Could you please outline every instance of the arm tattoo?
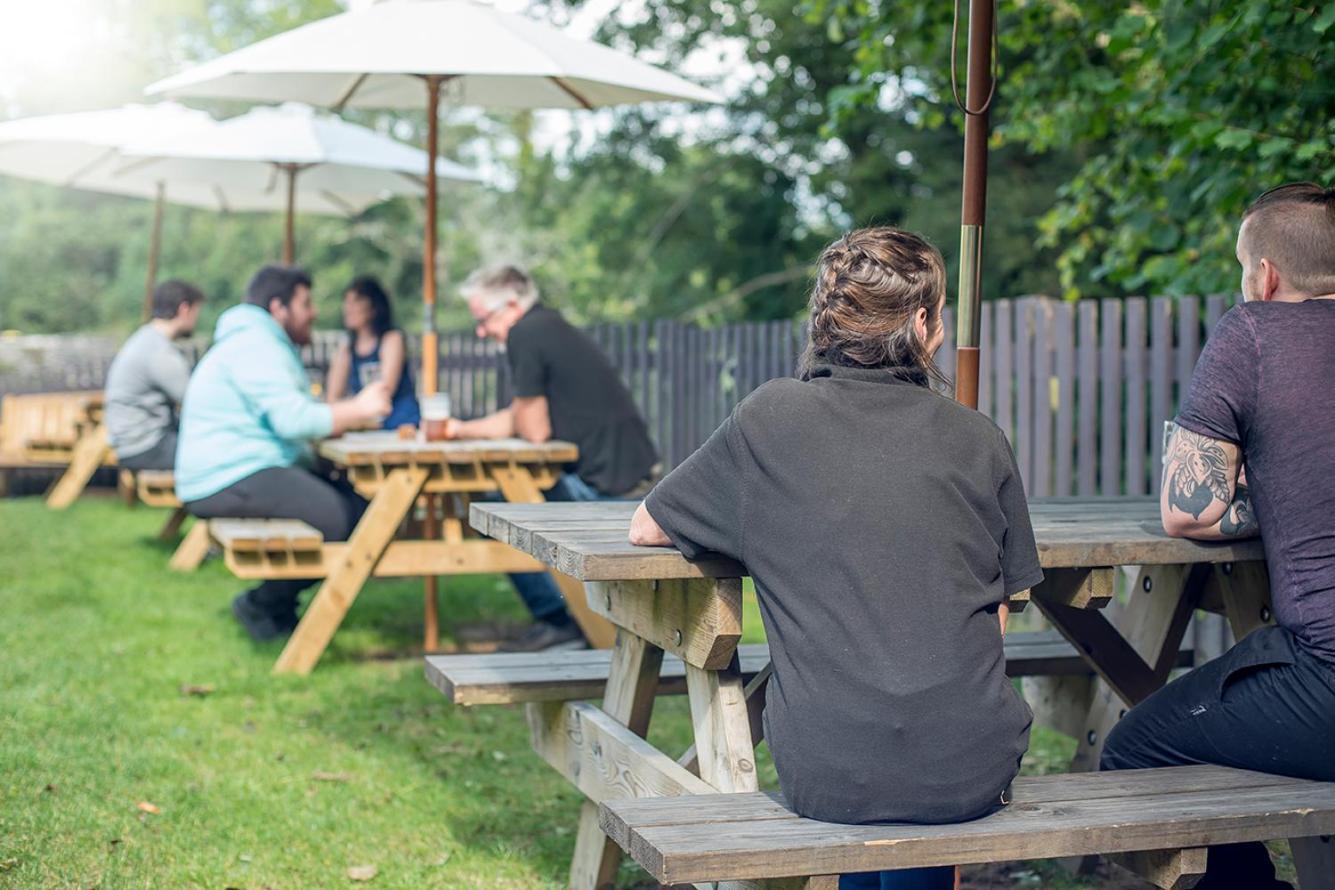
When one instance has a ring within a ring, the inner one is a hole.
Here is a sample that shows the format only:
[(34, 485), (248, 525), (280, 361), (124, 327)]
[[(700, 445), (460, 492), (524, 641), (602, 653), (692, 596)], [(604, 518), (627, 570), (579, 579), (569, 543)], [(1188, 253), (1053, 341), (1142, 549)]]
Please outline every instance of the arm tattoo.
[(1233, 502), (1229, 506), (1220, 522), (1220, 532), (1224, 535), (1230, 537), (1245, 537), (1254, 535), (1259, 532), (1259, 526), (1254, 513), (1248, 488), (1243, 485), (1238, 485)]
[[(1166, 467), (1166, 483), (1170, 486), (1168, 501), (1170, 506), (1197, 519), (1215, 501), (1229, 503), (1227, 472), (1229, 463), (1223, 447), (1213, 439), (1179, 428), (1174, 436), (1171, 455)], [(1249, 501), (1246, 515), (1251, 516)]]

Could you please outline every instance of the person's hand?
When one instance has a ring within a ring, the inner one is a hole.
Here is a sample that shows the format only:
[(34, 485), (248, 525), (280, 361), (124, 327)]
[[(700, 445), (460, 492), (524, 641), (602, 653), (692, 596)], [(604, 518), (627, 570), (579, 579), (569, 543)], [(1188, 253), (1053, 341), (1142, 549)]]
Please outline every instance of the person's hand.
[(450, 440), (460, 439), (464, 437), (464, 433), (463, 422), (456, 418), (449, 418), (446, 422), (445, 435), (445, 439)]
[(358, 414), (364, 421), (378, 425), (391, 413), (391, 402), (386, 385), (381, 381), (375, 381), (366, 385), (353, 399), (353, 403), (356, 407)]

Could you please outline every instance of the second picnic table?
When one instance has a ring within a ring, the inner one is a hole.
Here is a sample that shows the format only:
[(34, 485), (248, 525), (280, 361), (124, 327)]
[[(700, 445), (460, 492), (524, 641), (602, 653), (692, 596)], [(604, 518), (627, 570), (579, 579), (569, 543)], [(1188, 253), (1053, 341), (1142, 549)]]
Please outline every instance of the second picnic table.
[[(585, 582), (588, 607), (618, 627), (603, 703), (544, 701), (528, 705), (533, 745), (538, 753), (585, 794), (570, 877), (571, 888), (599, 888), (614, 878), (620, 852), (599, 827), (598, 803), (615, 799), (758, 790), (755, 756), (768, 669), (745, 684), (735, 651), (742, 632), (742, 565), (720, 556), (688, 561), (673, 547), (633, 547), (626, 538), (635, 503), (527, 504), (473, 504), (470, 521), (479, 532), (528, 554), (560, 572)], [(1270, 620), (1269, 591), (1261, 544), (1256, 540), (1210, 544), (1166, 537), (1159, 523), (1157, 502), (1146, 498), (1080, 499), (1034, 500), (1030, 511), (1046, 580), (1029, 594), (1032, 601), (1081, 654), (1100, 680), (1088, 705), (1074, 769), (1095, 769), (1104, 739), (1121, 714), (1167, 682), (1193, 611), (1200, 608), (1226, 613), (1238, 638)], [(684, 661), (695, 745), (679, 758), (657, 750), (645, 740), (665, 651)], [(1101, 611), (1113, 600), (1114, 576), (1120, 566), (1132, 571), (1129, 599), (1117, 625)], [(1011, 606), (1022, 609), (1027, 598), (1020, 596)]]
[[(466, 536), (463, 519), (472, 498), (492, 496), (514, 503), (537, 504), (579, 454), (574, 445), (556, 440), (537, 444), (518, 439), (431, 442), (400, 438), (395, 432), (368, 432), (327, 439), (318, 446), (319, 455), (345, 471), (351, 484), (371, 502), (346, 543), (325, 543), (316, 573), (309, 564), (265, 566), (265, 577), (324, 577), (322, 583), (275, 665), (275, 671), (308, 673), (314, 666), (370, 575), (430, 577), (474, 573), (544, 571), (547, 567), (502, 543)], [(610, 645), (612, 628), (583, 608), (583, 591), (575, 580), (554, 573), (554, 578), (572, 604), (572, 612), (593, 644)], [(396, 540), (421, 500), (426, 508), (420, 536)]]

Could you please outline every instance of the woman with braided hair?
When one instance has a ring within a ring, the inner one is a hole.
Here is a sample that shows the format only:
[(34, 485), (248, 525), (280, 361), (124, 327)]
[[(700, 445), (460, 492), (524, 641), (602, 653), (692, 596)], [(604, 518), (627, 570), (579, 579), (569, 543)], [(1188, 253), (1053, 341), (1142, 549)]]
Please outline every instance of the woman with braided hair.
[[(935, 392), (933, 354), (942, 342), (946, 268), (939, 252), (919, 236), (887, 226), (852, 231), (822, 252), (810, 306), (810, 338), (797, 379), (772, 380), (745, 399), (705, 445), (659, 484), (635, 514), (629, 540), (638, 545), (676, 545), (689, 559), (713, 551), (743, 562), (754, 580), (773, 661), (764, 728), (787, 804), (800, 816), (843, 824), (957, 822), (982, 816), (1000, 807), (1027, 745), (1031, 713), (1006, 677), (1003, 641), (1007, 597), (1042, 580), (1021, 480), (1007, 438), (988, 418)], [(840, 888), (951, 888), (956, 870), (947, 867), (842, 876)]]

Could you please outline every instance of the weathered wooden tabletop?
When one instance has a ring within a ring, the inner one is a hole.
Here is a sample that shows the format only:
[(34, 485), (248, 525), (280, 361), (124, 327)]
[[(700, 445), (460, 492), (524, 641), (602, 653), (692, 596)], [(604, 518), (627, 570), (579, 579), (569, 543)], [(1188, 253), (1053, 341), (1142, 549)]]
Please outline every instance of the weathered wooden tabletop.
[[(473, 503), (469, 522), (480, 532), (529, 554), (564, 573), (584, 581), (734, 577), (746, 573), (741, 565), (721, 557), (706, 557), (691, 563), (672, 547), (634, 547), (627, 542), (627, 529), (636, 504), (627, 502), (529, 504)], [(1260, 540), (1210, 544), (1167, 537), (1160, 524), (1157, 500), (1146, 498), (1051, 498), (1029, 502), (1041, 563), (1045, 569), (1130, 565), (1165, 565), (1238, 562), (1264, 559)]]
[(568, 463), (578, 459), (577, 447), (568, 442), (554, 441), (536, 444), (517, 438), (482, 440), (459, 440), (432, 442), (400, 438), (394, 430), (350, 433), (321, 442), (317, 450), (321, 456), (339, 465), (378, 463), (384, 465), (419, 463), (472, 463), (486, 461)]

